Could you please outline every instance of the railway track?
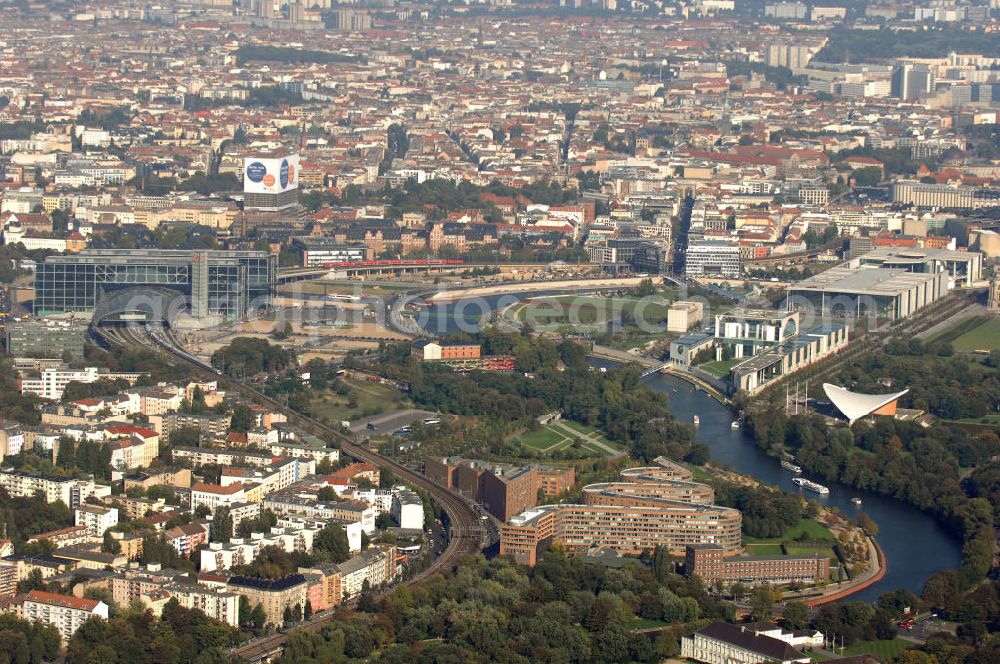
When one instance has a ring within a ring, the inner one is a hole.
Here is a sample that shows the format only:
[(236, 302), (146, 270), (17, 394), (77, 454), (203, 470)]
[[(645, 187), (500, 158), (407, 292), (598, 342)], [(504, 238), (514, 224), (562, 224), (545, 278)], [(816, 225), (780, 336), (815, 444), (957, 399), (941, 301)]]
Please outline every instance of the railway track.
[[(229, 378), (215, 368), (182, 349), (168, 328), (136, 326), (105, 329), (94, 328), (94, 333), (113, 346), (140, 346), (164, 353), (195, 368), (231, 390), (285, 414), (289, 421), (314, 435), (339, 442), (341, 452), (359, 460), (383, 467), (389, 467), (397, 477), (426, 491), (440, 505), (448, 521), (449, 539), (447, 547), (429, 567), (406, 580), (403, 585), (414, 585), (435, 574), (452, 570), (462, 556), (479, 551), (481, 547), (482, 527), (478, 514), (469, 502), (394, 459), (383, 456), (359, 444), (339, 431), (293, 410), (256, 389)], [(334, 612), (327, 612), (297, 626), (234, 648), (231, 652), (250, 662), (262, 662), (280, 653), (292, 631), (315, 631), (335, 616)]]

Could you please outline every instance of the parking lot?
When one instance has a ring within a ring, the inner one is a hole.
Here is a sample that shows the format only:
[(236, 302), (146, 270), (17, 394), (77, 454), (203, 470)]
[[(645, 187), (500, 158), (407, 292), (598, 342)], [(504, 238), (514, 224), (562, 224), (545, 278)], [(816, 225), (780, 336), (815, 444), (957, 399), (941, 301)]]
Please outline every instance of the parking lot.
[(369, 438), (375, 436), (389, 435), (403, 427), (410, 426), (425, 419), (439, 419), (439, 414), (430, 411), (415, 409), (405, 409), (361, 419), (355, 422), (351, 422), (350, 430), (362, 437)]

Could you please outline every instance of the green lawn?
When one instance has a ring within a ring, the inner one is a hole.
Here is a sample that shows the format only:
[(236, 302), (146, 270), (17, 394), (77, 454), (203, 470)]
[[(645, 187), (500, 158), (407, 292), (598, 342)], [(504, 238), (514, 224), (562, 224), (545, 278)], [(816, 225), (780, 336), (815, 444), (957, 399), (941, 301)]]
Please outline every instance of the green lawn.
[(837, 556), (830, 546), (818, 543), (813, 545), (806, 543), (801, 544), (786, 544), (785, 549), (788, 555), (804, 555), (818, 553), (832, 560), (837, 560)]
[(697, 366), (701, 369), (709, 373), (718, 378), (722, 378), (728, 374), (735, 365), (743, 361), (748, 358), (731, 358), (733, 359), (708, 362)]
[(559, 424), (549, 425), (532, 432), (526, 432), (515, 437), (521, 441), (527, 447), (542, 454), (549, 454), (569, 448), (577, 437), (580, 441), (580, 448), (596, 456), (604, 456), (608, 454), (608, 450), (601, 447), (590, 440), (588, 436), (614, 450), (621, 451), (623, 446), (608, 439), (596, 429), (577, 423), (564, 420), (560, 422), (571, 430), (563, 429)]
[(780, 556), (784, 554), (781, 544), (751, 544), (747, 546), (747, 554), (753, 556)]
[(663, 621), (637, 618), (626, 623), (627, 629), (634, 630), (654, 628), (662, 627), (671, 624)]
[(983, 322), (976, 327), (964, 333), (952, 342), (954, 348), (959, 351), (965, 351), (988, 350), (1000, 348), (1000, 320), (992, 318)]
[(913, 643), (900, 638), (896, 638), (892, 640), (878, 641), (866, 641), (858, 642), (850, 646), (845, 649), (844, 656), (852, 656), (864, 654), (870, 654), (878, 658), (883, 661), (891, 661), (897, 659), (902, 652), (907, 648), (916, 647)]
[(607, 298), (590, 295), (568, 295), (539, 298), (517, 309), (516, 314), (518, 319), (522, 321), (529, 319), (538, 326), (570, 323), (595, 324), (624, 317), (633, 319), (637, 317), (648, 322), (661, 322), (665, 320), (672, 296), (676, 297), (676, 291), (666, 291), (649, 299), (629, 297)]
[(532, 432), (527, 432), (519, 436), (520, 440), (527, 446), (540, 451), (545, 451), (567, 440), (567, 437), (547, 426)]
[(801, 535), (805, 534), (805, 538), (812, 541), (823, 540), (833, 542), (835, 539), (831, 532), (824, 526), (820, 523), (812, 519), (802, 518), (795, 526), (791, 528), (780, 538), (760, 538), (744, 537), (744, 542), (748, 544), (774, 544), (787, 543), (795, 547), (796, 541)]
[(826, 655), (822, 654), (812, 651), (805, 653), (811, 660), (820, 662), (825, 661), (832, 659), (832, 658)]
[[(390, 387), (374, 383), (345, 380), (343, 382), (351, 389), (347, 395), (340, 395), (329, 389), (309, 402), (315, 418), (322, 419), (327, 418), (334, 422), (355, 420), (389, 411), (412, 407), (412, 402), (401, 392)], [(352, 398), (356, 404), (351, 408)]]

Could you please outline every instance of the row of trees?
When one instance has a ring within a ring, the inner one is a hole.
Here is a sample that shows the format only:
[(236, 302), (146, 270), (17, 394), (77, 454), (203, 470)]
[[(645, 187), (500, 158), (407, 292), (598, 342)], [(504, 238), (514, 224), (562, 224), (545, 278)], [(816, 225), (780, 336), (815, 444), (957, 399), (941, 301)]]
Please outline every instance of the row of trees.
[(410, 358), (408, 346), (402, 345), (385, 348), (379, 357), (378, 366), (381, 371), (410, 385), (410, 396), (416, 403), (434, 410), (478, 417), (497, 424), (499, 430), (511, 432), (522, 428), (542, 414), (560, 409), (567, 418), (603, 429), (611, 439), (629, 445), (633, 458), (647, 461), (661, 455), (703, 463), (708, 458), (704, 445), (694, 442), (691, 428), (677, 421), (667, 407), (664, 395), (650, 389), (641, 382), (642, 369), (635, 364), (601, 374), (591, 370), (586, 360), (587, 349), (571, 340), (557, 342), (488, 329), (476, 336), (484, 355), (514, 355), (517, 372), (511, 375), (481, 372), (458, 374), (445, 367), (426, 364)]
[(225, 654), (224, 649), (237, 642), (238, 632), (224, 623), (208, 617), (199, 609), (187, 609), (179, 605), (176, 599), (170, 599), (164, 607), (161, 618), (157, 620), (151, 612), (130, 611), (106, 621), (100, 618), (91, 618), (76, 631), (67, 646), (67, 661), (71, 664), (99, 662), (103, 664), (178, 664), (185, 662), (200, 664), (227, 664), (239, 660)]
[(970, 588), (982, 580), (991, 567), (994, 520), (993, 509), (985, 498), (970, 498), (961, 485), (961, 459), (989, 458), (997, 443), (995, 434), (973, 435), (961, 429), (941, 425), (927, 430), (914, 423), (881, 418), (871, 427), (829, 427), (821, 417), (812, 415), (787, 418), (776, 408), (752, 412), (748, 421), (758, 443), (773, 453), (793, 452), (797, 462), (812, 473), (828, 479), (893, 497), (935, 514), (963, 534), (965, 542), (959, 576), (963, 588)]
[(250, 376), (262, 373), (275, 373), (283, 371), (294, 364), (294, 355), (277, 345), (272, 345), (263, 339), (247, 337), (237, 337), (229, 344), (215, 351), (211, 359), (212, 364), (230, 376)]

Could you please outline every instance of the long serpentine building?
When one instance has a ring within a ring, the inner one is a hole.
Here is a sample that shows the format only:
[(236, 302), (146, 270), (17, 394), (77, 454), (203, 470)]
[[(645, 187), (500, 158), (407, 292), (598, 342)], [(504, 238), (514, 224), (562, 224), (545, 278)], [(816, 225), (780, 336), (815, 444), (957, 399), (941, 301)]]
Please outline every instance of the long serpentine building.
[(714, 490), (710, 486), (694, 482), (691, 471), (661, 456), (654, 461), (659, 465), (622, 470), (619, 481), (587, 485), (582, 489), (584, 504), (562, 504), (539, 506), (512, 518), (501, 529), (500, 554), (512, 556), (518, 563), (534, 565), (541, 552), (551, 544), (559, 544), (570, 554), (582, 553), (593, 548), (613, 549), (625, 554), (637, 555), (663, 544), (673, 555), (683, 555), (689, 545), (714, 544), (721, 546), (725, 555), (735, 555), (741, 551), (741, 513), (737, 510), (714, 505)]

